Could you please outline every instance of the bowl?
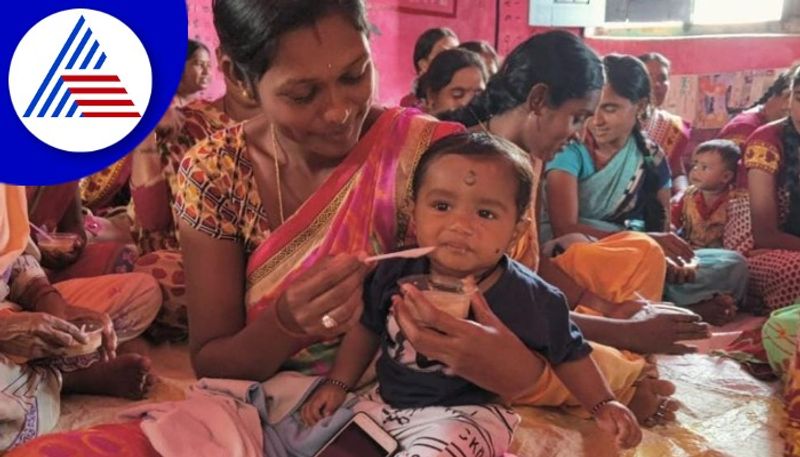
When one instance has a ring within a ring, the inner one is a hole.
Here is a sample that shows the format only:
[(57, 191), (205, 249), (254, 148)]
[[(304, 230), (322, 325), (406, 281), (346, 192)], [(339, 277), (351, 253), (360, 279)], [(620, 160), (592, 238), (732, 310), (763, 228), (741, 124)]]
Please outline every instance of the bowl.
[(102, 323), (94, 319), (88, 318), (77, 318), (77, 319), (69, 321), (83, 331), (87, 336), (87, 342), (82, 344), (77, 344), (61, 349), (58, 355), (65, 357), (70, 357), (86, 355), (96, 352), (102, 343)]
[(63, 255), (68, 254), (74, 251), (76, 245), (79, 241), (79, 236), (74, 233), (51, 233), (48, 238), (40, 236), (37, 243), (39, 249), (45, 253), (51, 254)]
[(456, 318), (465, 319), (468, 315), (470, 307), (470, 296), (472, 291), (468, 289), (460, 279), (446, 277), (435, 275), (414, 275), (402, 278), (398, 282), (399, 285), (409, 284), (415, 286), (423, 295), (428, 300), (438, 309)]

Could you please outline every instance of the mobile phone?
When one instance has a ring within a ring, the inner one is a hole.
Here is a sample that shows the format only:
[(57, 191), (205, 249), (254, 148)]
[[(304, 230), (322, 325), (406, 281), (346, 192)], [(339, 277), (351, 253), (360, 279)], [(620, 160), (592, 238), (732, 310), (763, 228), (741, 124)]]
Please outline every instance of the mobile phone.
[(398, 445), (396, 440), (365, 413), (361, 412), (354, 415), (342, 429), (328, 441), (314, 457), (390, 457), (396, 452)]

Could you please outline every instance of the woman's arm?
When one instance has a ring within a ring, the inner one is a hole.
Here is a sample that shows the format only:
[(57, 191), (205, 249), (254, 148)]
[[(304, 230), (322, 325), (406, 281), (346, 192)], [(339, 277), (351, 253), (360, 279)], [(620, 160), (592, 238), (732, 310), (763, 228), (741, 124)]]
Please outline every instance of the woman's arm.
[(545, 369), (545, 362), (535, 354), (495, 316), (479, 291), (472, 296), (472, 305), (475, 321), (457, 319), (437, 309), (414, 287), (404, 291), (406, 295), (395, 303), (396, 318), (405, 335), (418, 352), (445, 364), (450, 372), (502, 397), (509, 402), (528, 394)]
[(612, 233), (599, 230), (591, 226), (579, 223), (578, 181), (576, 177), (564, 171), (555, 169), (547, 172), (545, 180), (546, 184), (547, 202), (548, 213), (554, 237), (555, 238), (571, 233), (582, 233), (601, 239)]
[(271, 376), (290, 355), (303, 347), (302, 339), (289, 335), (281, 330), (276, 321), (277, 316), (274, 305), (269, 312), (264, 312), (253, 325), (245, 326), (244, 286), (245, 282), (245, 257), (243, 248), (233, 242), (213, 239), (187, 226), (181, 221), (180, 231), (188, 300), (189, 345), (193, 367), (198, 377), (209, 377), (263, 380)]
[(662, 206), (664, 212), (665, 218), (663, 230), (665, 232), (671, 232), (671, 210), (670, 212), (672, 194), (670, 189), (663, 188), (658, 191), (657, 198), (659, 202)]
[(65, 215), (59, 223), (58, 230), (64, 232), (76, 233), (81, 239), (81, 247), (86, 244), (87, 237), (85, 227), (79, 190), (76, 189), (74, 197), (70, 203)]
[(171, 207), (171, 191), (164, 175), (164, 166), (159, 152), (156, 132), (151, 132), (141, 144), (136, 147), (132, 153), (132, 166), (130, 182), (131, 194), (138, 225), (144, 229), (152, 231), (160, 231), (171, 229), (174, 225)]
[[(193, 366), (198, 376), (260, 380), (267, 379), (276, 372), (289, 356), (316, 340), (332, 338), (347, 331), (358, 322), (362, 308), (361, 296), (366, 267), (355, 256), (345, 255), (324, 258), (293, 281), (275, 303), (247, 326), (244, 299), (244, 287), (246, 279), (244, 249), (234, 242), (214, 239), (193, 229), (182, 221), (180, 227), (181, 241), (187, 285), (190, 349)], [(322, 315), (330, 315), (339, 325), (331, 330), (322, 324)]]
[(775, 176), (765, 171), (751, 168), (748, 172), (748, 189), (750, 194), (751, 214), (753, 236), (756, 249), (784, 249), (800, 251), (800, 237), (788, 234), (782, 231), (778, 224), (778, 213), (776, 183)]
[(52, 286), (35, 258), (31, 255), (23, 254), (17, 258), (11, 268), (9, 283), (11, 290), (10, 299), (32, 314), (42, 314), (65, 320), (73, 320), (79, 318), (90, 318), (99, 322), (102, 328), (102, 345), (100, 351), (103, 360), (109, 360), (116, 355), (117, 340), (112, 321), (106, 313), (101, 313), (80, 307), (80, 303), (74, 304), (67, 303), (58, 290)]
[(616, 319), (586, 315), (573, 312), (571, 318), (581, 330), (586, 339), (617, 348), (644, 354), (657, 353), (682, 354), (695, 352), (696, 348), (676, 343), (678, 341), (704, 339), (710, 336), (708, 325), (702, 322), (700, 316), (682, 313), (664, 312), (644, 312), (637, 320), (625, 319)]

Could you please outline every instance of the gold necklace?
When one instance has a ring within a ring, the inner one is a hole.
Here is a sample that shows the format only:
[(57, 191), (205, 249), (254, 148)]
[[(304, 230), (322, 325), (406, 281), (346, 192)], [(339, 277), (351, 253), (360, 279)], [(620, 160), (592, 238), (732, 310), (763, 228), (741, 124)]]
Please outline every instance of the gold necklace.
[(276, 129), (274, 124), (271, 124), (271, 132), (273, 149), (273, 153), (277, 191), (279, 211), (281, 225), (285, 222), (281, 183), (281, 179), (278, 158), (277, 156), (279, 151), (285, 155), (285, 153), (281, 147), (277, 140)]

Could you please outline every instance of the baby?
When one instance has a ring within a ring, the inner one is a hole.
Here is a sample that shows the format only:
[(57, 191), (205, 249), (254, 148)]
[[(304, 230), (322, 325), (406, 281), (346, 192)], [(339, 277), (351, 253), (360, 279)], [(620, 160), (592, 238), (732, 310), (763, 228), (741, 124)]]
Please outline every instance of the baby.
[(734, 189), (740, 157), (739, 147), (730, 140), (711, 140), (699, 145), (694, 153), (690, 176), (691, 184), (680, 201), (673, 206), (672, 220), (682, 236), (694, 249), (709, 248), (721, 248), (723, 244), (723, 232), (727, 217), (727, 202), (743, 193)]
[(408, 285), (398, 286), (398, 281), (409, 276), (422, 274), (458, 280), (472, 289), (473, 311), (484, 296), (489, 308), (529, 349), (541, 355), (535, 359), (542, 370), (548, 362), (565, 385), (603, 429), (613, 433), (621, 447), (635, 447), (642, 437), (635, 417), (627, 407), (616, 400), (590, 356), (591, 349), (570, 319), (565, 296), (524, 266), (504, 254), (526, 224), (523, 217), (529, 204), (534, 179), (529, 157), (508, 141), (483, 133), (464, 133), (440, 139), (422, 156), (412, 182), (413, 215), (418, 245), (437, 247), (429, 256), (415, 259), (395, 259), (381, 262), (365, 283), (364, 297), (365, 309), (360, 323), (344, 337), (333, 370), (303, 406), (302, 417), (310, 425), (336, 410), (380, 347), (377, 364), (378, 388), (355, 403), (354, 410), (365, 412), (399, 441), (401, 451), (397, 456), (496, 456), (507, 451), (519, 417), (504, 404), (515, 399), (504, 398), (452, 373), (446, 366), (417, 352), (401, 331), (391, 309), (405, 301), (420, 300), (419, 291)]
[[(739, 147), (733, 141), (716, 139), (700, 144), (694, 152), (693, 163), (689, 175), (691, 185), (672, 209), (672, 220), (679, 234), (695, 249), (718, 249), (723, 247), (724, 228), (727, 221), (727, 207), (730, 200), (741, 197), (746, 191), (734, 189), (741, 155)], [(691, 308), (702, 316), (706, 321), (715, 325), (724, 325), (736, 314), (736, 299), (729, 294), (721, 294)]]

